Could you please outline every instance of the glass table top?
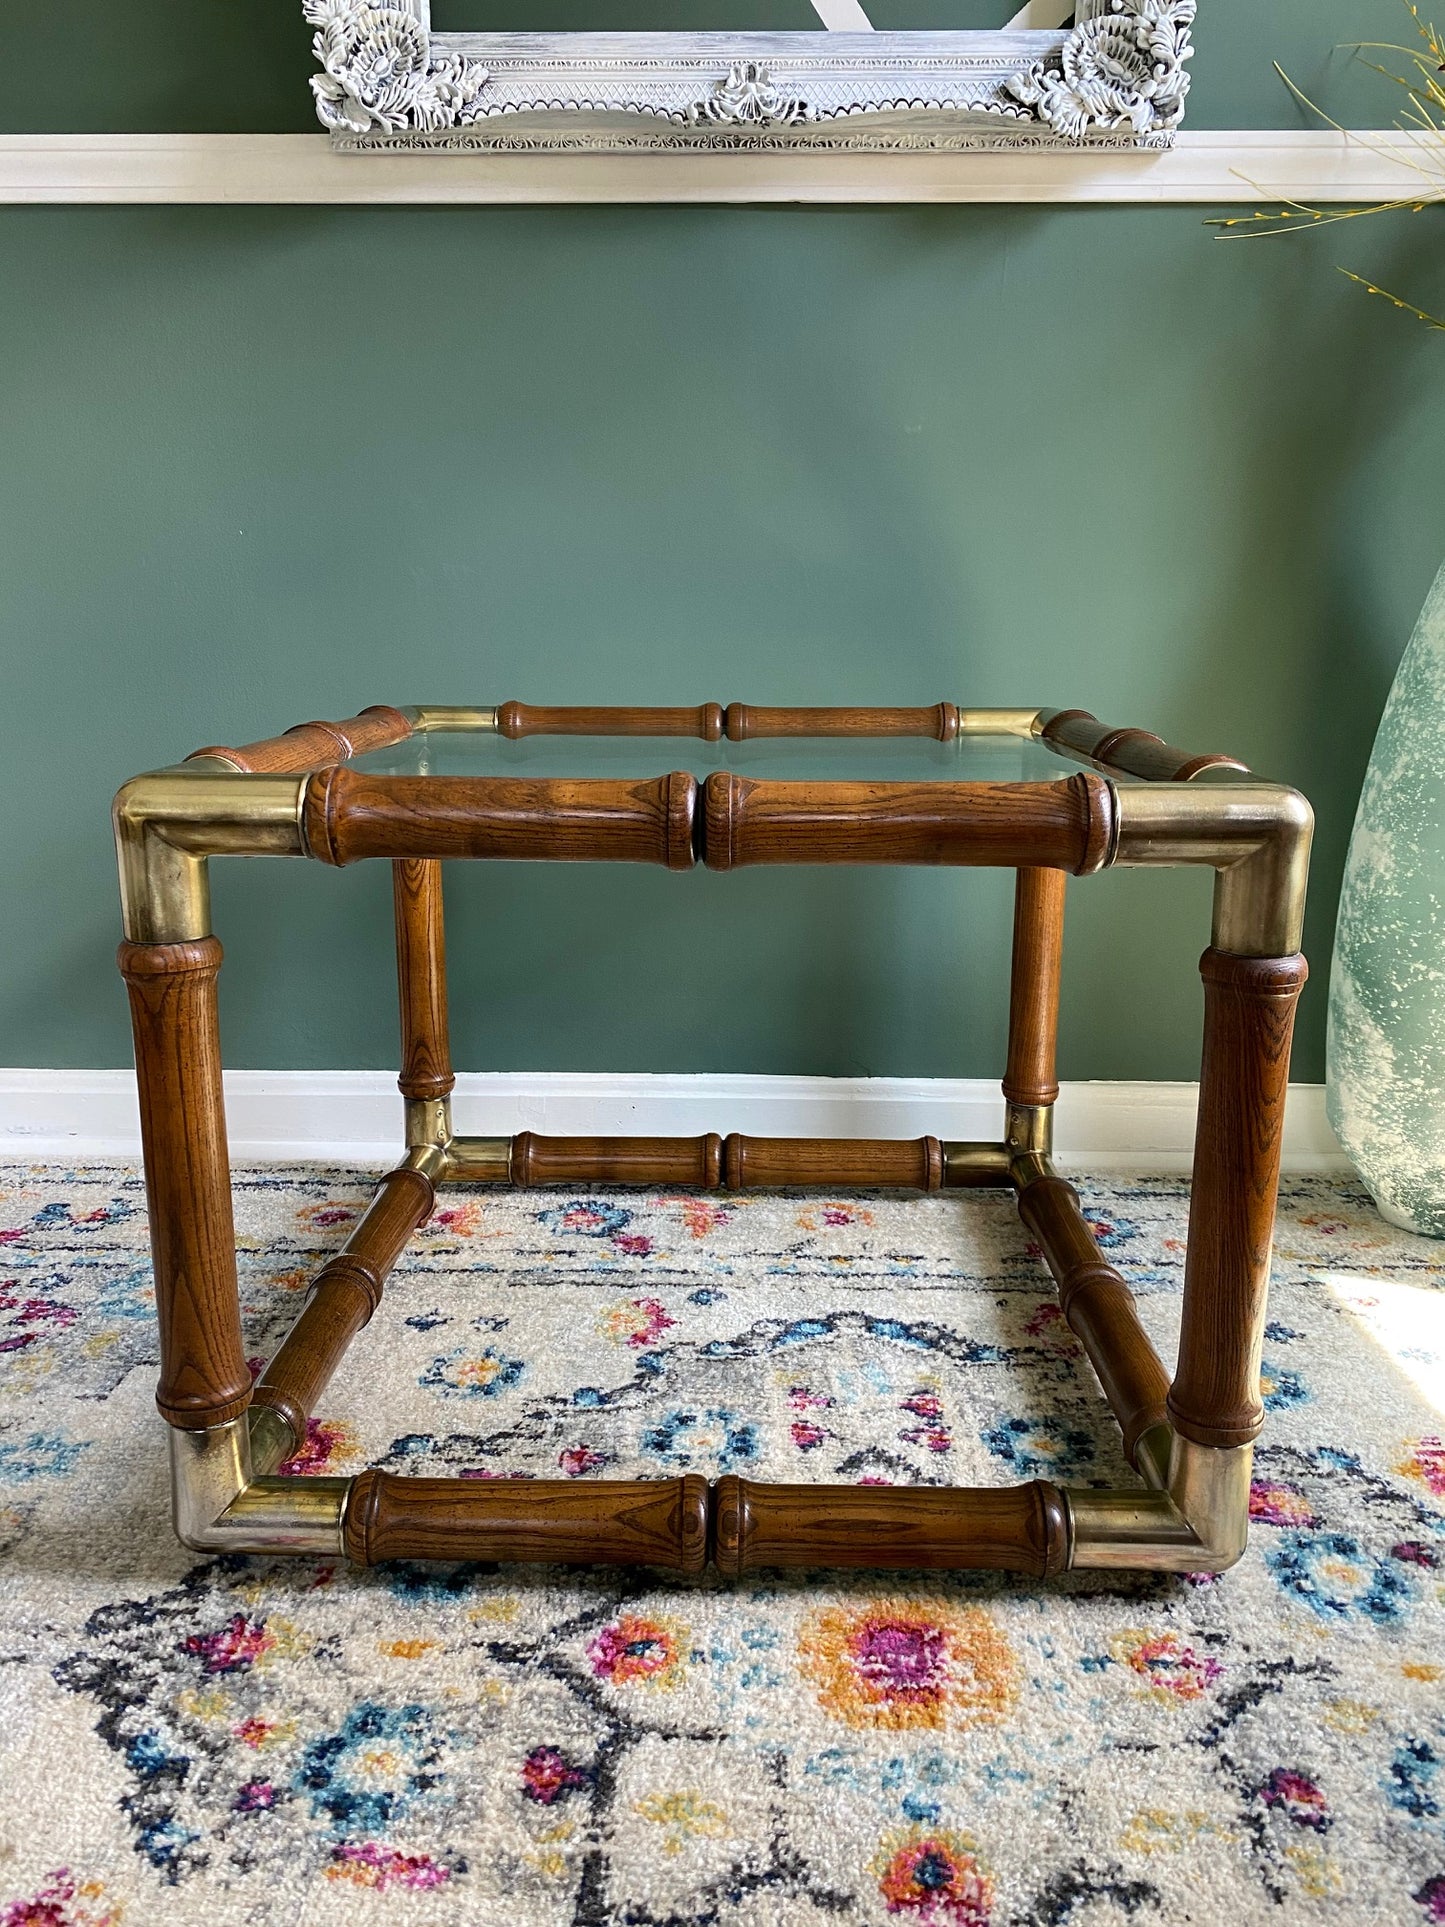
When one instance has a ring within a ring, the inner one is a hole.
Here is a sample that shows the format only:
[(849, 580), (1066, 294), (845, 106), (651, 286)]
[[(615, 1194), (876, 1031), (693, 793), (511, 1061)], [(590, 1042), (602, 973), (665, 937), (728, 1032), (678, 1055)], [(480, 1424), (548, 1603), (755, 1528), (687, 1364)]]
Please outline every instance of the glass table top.
[(921, 782), (1053, 782), (1073, 774), (1081, 766), (1038, 740), (1006, 735), (965, 734), (948, 743), (925, 737), (797, 737), (708, 742), (686, 737), (531, 735), (512, 740), (494, 731), (423, 728), (401, 743), (354, 758), (349, 767), (365, 773), (421, 776), (648, 779), (675, 771), (691, 772), (700, 780), (718, 769), (760, 779), (830, 781)]

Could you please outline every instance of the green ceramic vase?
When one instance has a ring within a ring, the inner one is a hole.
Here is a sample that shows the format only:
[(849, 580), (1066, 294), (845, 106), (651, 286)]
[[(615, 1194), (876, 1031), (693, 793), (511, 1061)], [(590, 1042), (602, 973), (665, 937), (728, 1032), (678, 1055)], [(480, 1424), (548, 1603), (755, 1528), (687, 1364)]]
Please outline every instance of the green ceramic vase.
[(1428, 1236), (1445, 1237), (1445, 571), (1441, 567), (1400, 665), (1374, 744), (1350, 843), (1339, 911), (1329, 998), (1327, 1100), (1330, 1123), (1385, 1218)]

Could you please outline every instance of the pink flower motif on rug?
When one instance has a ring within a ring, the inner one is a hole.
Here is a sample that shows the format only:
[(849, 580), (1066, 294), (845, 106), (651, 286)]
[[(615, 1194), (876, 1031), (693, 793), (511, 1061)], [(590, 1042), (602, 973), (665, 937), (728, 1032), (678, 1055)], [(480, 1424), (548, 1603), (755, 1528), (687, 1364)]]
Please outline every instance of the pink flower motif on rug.
[(951, 1429), (944, 1416), (942, 1400), (937, 1393), (924, 1388), (917, 1388), (901, 1401), (900, 1409), (922, 1422), (900, 1430), (899, 1437), (904, 1443), (921, 1444), (935, 1454), (950, 1451), (953, 1442)]
[(483, 1206), (476, 1200), (462, 1200), (448, 1204), (435, 1210), (422, 1228), (423, 1233), (433, 1236), (471, 1237), (475, 1234), (482, 1217)]
[(348, 1880), (359, 1886), (381, 1890), (393, 1887), (421, 1891), (437, 1888), (450, 1879), (453, 1870), (424, 1854), (408, 1854), (374, 1842), (348, 1843), (336, 1847), (332, 1864), (327, 1869), (327, 1878)]
[(800, 1670), (814, 1685), (823, 1710), (855, 1728), (936, 1728), (1002, 1721), (1010, 1711), (1018, 1690), (1019, 1665), (1011, 1647), (988, 1614), (978, 1608), (958, 1608), (943, 1602), (883, 1600), (861, 1609), (835, 1605), (816, 1613), (804, 1624), (798, 1643)]
[(1272, 1770), (1258, 1791), (1258, 1797), (1265, 1806), (1278, 1810), (1294, 1823), (1318, 1831), (1326, 1830), (1330, 1824), (1327, 1802), (1321, 1790), (1314, 1782), (1298, 1771), (1281, 1767)]
[[(700, 1240), (708, 1236), (711, 1232), (729, 1221), (733, 1214), (733, 1207), (718, 1204), (704, 1198), (689, 1197), (676, 1200), (685, 1226), (694, 1240)], [(664, 1204), (674, 1200), (662, 1200)]]
[(69, 1869), (61, 1868), (48, 1875), (33, 1895), (10, 1903), (0, 1914), (0, 1927), (119, 1927), (125, 1911), (122, 1904), (106, 1904), (103, 1885), (97, 1880), (78, 1881)]
[(615, 1342), (633, 1349), (646, 1349), (655, 1344), (666, 1330), (675, 1326), (677, 1321), (669, 1315), (659, 1300), (651, 1297), (640, 1297), (620, 1302), (603, 1310), (599, 1320), (602, 1330)]
[(890, 1914), (900, 1915), (924, 1927), (990, 1927), (994, 1898), (993, 1882), (980, 1866), (972, 1840), (942, 1830), (914, 1831), (886, 1842), (874, 1864), (879, 1874), (879, 1890)]
[(213, 1633), (192, 1635), (183, 1642), (183, 1650), (188, 1654), (202, 1658), (206, 1674), (228, 1674), (249, 1668), (275, 1645), (275, 1640), (262, 1621), (249, 1619), (244, 1613), (237, 1613), (222, 1627)]
[(789, 1410), (795, 1414), (790, 1423), (790, 1436), (795, 1447), (800, 1451), (816, 1450), (824, 1444), (828, 1435), (826, 1429), (808, 1416), (809, 1412), (827, 1410), (833, 1406), (834, 1401), (830, 1395), (814, 1392), (804, 1384), (794, 1384), (789, 1388), (787, 1399)]
[(536, 1803), (550, 1806), (592, 1783), (592, 1770), (569, 1763), (557, 1747), (544, 1745), (533, 1748), (524, 1760), (521, 1771), (524, 1797)]
[(690, 1637), (688, 1630), (672, 1620), (659, 1617), (644, 1618), (625, 1612), (596, 1634), (585, 1649), (593, 1674), (613, 1685), (639, 1684), (670, 1689), (679, 1682)]
[(1041, 1301), (1038, 1308), (1027, 1320), (1024, 1326), (1025, 1335), (1040, 1339), (1051, 1349), (1067, 1355), (1078, 1354), (1079, 1348), (1076, 1339), (1065, 1321), (1062, 1308), (1054, 1299)]
[(357, 1207), (336, 1202), (326, 1202), (302, 1206), (296, 1214), (303, 1228), (330, 1230), (352, 1223), (360, 1215)]
[(1154, 1633), (1131, 1631), (1118, 1634), (1110, 1644), (1113, 1658), (1140, 1676), (1146, 1683), (1146, 1691), (1161, 1702), (1198, 1700), (1223, 1676), (1223, 1665), (1209, 1656), (1200, 1657), (1178, 1634), (1168, 1632)]
[(1250, 1521), (1280, 1527), (1314, 1527), (1319, 1521), (1299, 1487), (1279, 1481), (1255, 1480), (1250, 1490), (1249, 1515)]
[(1401, 1473), (1424, 1484), (1434, 1497), (1445, 1498), (1445, 1441), (1438, 1436), (1426, 1436), (1412, 1443), (1405, 1459), (1396, 1469)]
[(354, 1428), (343, 1422), (324, 1421), (313, 1418), (307, 1421), (306, 1437), (296, 1452), (277, 1469), (283, 1475), (312, 1475), (327, 1472), (335, 1465), (347, 1463), (360, 1457)]

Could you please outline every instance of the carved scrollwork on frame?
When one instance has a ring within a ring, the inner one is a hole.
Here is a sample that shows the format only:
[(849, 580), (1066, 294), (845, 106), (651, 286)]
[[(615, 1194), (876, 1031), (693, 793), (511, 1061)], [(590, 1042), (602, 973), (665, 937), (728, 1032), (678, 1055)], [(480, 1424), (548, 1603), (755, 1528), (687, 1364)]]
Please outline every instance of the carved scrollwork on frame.
[(748, 60), (734, 63), (725, 77), (717, 82), (707, 97), (689, 110), (689, 121), (706, 120), (718, 125), (792, 125), (815, 118), (815, 113), (801, 95), (789, 95), (773, 84), (768, 67), (759, 62)]
[(1079, 20), (1065, 42), (1058, 71), (1039, 61), (1008, 81), (1009, 90), (1062, 137), (1077, 141), (1096, 129), (1110, 131), (1128, 126), (1138, 138), (1173, 130), (1181, 118), (1190, 80), (1184, 63), (1193, 55), (1190, 30), (1196, 11), (1195, 0), (1110, 0), (1109, 9)]
[(357, 5), (354, 0), (302, 0), (305, 17), (317, 27), (312, 49), (323, 70), (311, 79), (320, 120), (331, 132), (358, 135), (464, 126), (477, 116), (479, 99), (490, 76), (477, 62), (454, 56), (434, 57), (427, 25), (412, 12), (396, 5)]
[(321, 71), (311, 79), (320, 118), (340, 148), (482, 151), (940, 151), (993, 147), (1167, 147), (1183, 116), (1196, 0), (1079, 0), (1074, 26), (1056, 31), (700, 34), (432, 34), (426, 0), (302, 0)]

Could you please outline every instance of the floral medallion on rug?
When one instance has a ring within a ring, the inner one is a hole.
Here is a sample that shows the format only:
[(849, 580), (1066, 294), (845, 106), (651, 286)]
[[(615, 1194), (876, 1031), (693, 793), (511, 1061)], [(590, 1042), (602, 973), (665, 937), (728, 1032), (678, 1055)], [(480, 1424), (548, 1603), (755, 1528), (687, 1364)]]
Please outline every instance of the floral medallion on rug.
[[(667, 1584), (648, 1572), (215, 1559), (185, 1552), (169, 1532), (143, 1186), (133, 1168), (0, 1169), (0, 1927), (351, 1927), (1102, 1927), (1102, 1923), (1442, 1923), (1445, 1900), (1445, 1247), (1390, 1230), (1353, 1185), (1315, 1178), (1286, 1184), (1263, 1372), (1267, 1410), (1246, 1559), (1217, 1578), (817, 1574)], [(296, 1469), (590, 1478), (740, 1471), (766, 1479), (894, 1483), (1127, 1482), (1116, 1431), (1009, 1199), (447, 1192), (331, 1388)], [(248, 1346), (268, 1354), (368, 1197), (366, 1180), (307, 1167), (238, 1173), (236, 1197)], [(1170, 1356), (1178, 1306), (1187, 1192), (1172, 1180), (1078, 1181), (1102, 1245), (1133, 1281), (1155, 1340)]]

